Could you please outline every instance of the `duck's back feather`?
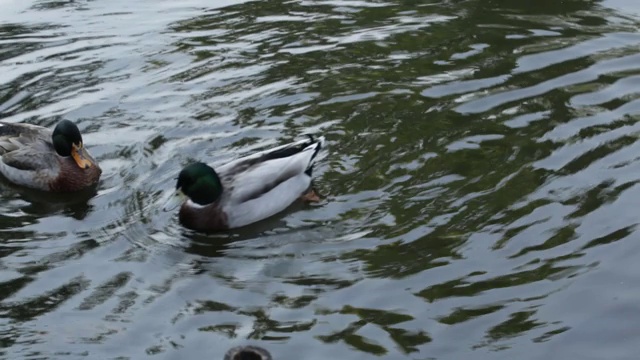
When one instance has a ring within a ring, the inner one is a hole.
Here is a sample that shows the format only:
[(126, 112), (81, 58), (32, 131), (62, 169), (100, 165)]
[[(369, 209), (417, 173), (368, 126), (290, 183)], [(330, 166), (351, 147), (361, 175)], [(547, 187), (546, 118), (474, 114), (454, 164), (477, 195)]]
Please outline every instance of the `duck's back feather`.
[(14, 183), (25, 186), (44, 190), (48, 189), (48, 179), (57, 176), (59, 171), (59, 164), (51, 143), (51, 131), (46, 128), (29, 124), (0, 122), (0, 172), (6, 178)]
[(225, 208), (225, 212), (227, 216), (230, 228), (240, 227), (272, 216), (284, 210), (301, 196), (309, 187), (311, 183), (311, 178), (303, 173), (286, 179), (276, 184), (258, 197), (251, 198), (239, 203), (235, 203), (231, 206)]
[(20, 149), (3, 154), (0, 163), (0, 171), (8, 180), (19, 185), (45, 190), (49, 189), (48, 179), (57, 177), (59, 173), (59, 162), (55, 155), (49, 152), (37, 153), (24, 148)]
[(28, 124), (16, 124), (4, 122), (0, 122), (0, 155), (17, 150), (25, 146), (34, 147), (42, 151), (52, 150), (53, 146), (51, 143), (51, 130), (39, 126)]
[(324, 142), (324, 137), (316, 140), (312, 138), (281, 146), (237, 160), (221, 167), (217, 170), (223, 185), (223, 197), (220, 201), (228, 215), (230, 227), (238, 227), (273, 215), (285, 209), (309, 188), (311, 181), (310, 173), (306, 171), (313, 166), (313, 162)]
[(312, 166), (314, 159), (323, 143), (323, 137), (318, 140), (308, 139), (285, 145), (245, 157), (229, 163), (218, 168), (217, 172), (222, 182), (224, 191), (232, 203), (241, 203), (261, 196), (289, 178), (302, 174)]
[(314, 151), (311, 159), (315, 158), (318, 152), (324, 145), (324, 137), (319, 137), (316, 139), (310, 137), (306, 139), (286, 144), (259, 152), (254, 153), (249, 155), (232, 161), (219, 167), (216, 171), (220, 173), (239, 173), (250, 167), (260, 163), (281, 158), (285, 158), (294, 156), (300, 152), (308, 150), (308, 147), (313, 146)]

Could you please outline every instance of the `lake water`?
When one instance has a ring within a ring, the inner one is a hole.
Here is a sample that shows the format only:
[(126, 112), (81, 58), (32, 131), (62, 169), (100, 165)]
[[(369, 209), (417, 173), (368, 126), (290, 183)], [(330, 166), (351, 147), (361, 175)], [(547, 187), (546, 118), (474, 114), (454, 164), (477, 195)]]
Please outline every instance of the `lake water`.
[[(404, 0), (180, 1), (159, 0), (35, 1), (2, 0), (0, 15), (0, 118), (52, 127), (63, 117), (78, 124), (87, 146), (104, 170), (96, 193), (46, 196), (0, 182), (0, 358), (5, 359), (220, 359), (231, 346), (253, 344), (268, 348), (276, 360), (374, 359), (637, 359), (640, 304), (640, 141), (640, 1), (540, 0), (408, 1)], [(303, 133), (325, 134), (328, 143), (314, 174), (323, 202), (312, 205), (296, 204), (280, 215), (234, 232), (207, 235), (189, 231), (178, 225), (177, 214), (160, 210), (182, 166), (195, 159), (215, 164), (296, 139)]]

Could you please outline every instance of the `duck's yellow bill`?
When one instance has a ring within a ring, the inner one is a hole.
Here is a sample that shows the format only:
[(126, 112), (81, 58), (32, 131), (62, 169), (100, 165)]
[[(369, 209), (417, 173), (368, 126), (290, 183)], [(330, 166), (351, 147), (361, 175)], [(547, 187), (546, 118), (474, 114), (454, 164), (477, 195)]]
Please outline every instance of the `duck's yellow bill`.
[(182, 189), (177, 189), (166, 202), (163, 207), (163, 211), (168, 212), (166, 211), (170, 211), (174, 209), (186, 201), (186, 197), (182, 191), (180, 190)]
[(76, 163), (80, 168), (85, 169), (90, 167), (94, 164), (90, 159), (88, 154), (81, 143), (80, 145), (73, 144), (72, 146), (71, 155)]

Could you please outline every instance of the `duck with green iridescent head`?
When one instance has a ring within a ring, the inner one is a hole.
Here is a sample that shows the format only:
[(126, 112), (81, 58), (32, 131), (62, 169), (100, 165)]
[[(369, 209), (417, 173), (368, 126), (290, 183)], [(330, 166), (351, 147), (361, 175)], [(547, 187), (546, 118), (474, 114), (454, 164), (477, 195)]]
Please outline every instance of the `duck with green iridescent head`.
[(215, 169), (202, 162), (192, 163), (183, 168), (178, 177), (175, 192), (164, 207), (165, 212), (180, 206), (179, 218), (181, 225), (194, 230), (208, 232), (219, 231), (242, 227), (270, 217), (284, 210), (298, 199), (310, 202), (316, 202), (320, 200), (311, 185), (313, 166), (317, 155), (324, 146), (325, 141), (324, 137), (309, 138), (280, 146), (237, 159)]
[(18, 185), (49, 192), (71, 192), (83, 190), (94, 185), (99, 181), (102, 171), (98, 164), (85, 148), (82, 137), (78, 128), (73, 122), (66, 120), (61, 120), (52, 131), (45, 127), (28, 124), (0, 122), (0, 173), (9, 181)]

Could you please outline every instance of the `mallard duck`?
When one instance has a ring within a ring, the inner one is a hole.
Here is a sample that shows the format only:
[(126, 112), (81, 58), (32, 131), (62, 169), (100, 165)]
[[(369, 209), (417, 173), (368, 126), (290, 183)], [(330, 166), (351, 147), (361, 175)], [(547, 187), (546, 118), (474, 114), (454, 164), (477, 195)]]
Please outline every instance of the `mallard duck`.
[(61, 120), (52, 131), (44, 127), (27, 124), (0, 122), (0, 173), (8, 180), (18, 185), (50, 192), (69, 192), (82, 190), (98, 182), (102, 171), (96, 162), (84, 147), (82, 137), (78, 128), (73, 122), (66, 120)]
[(240, 346), (229, 349), (225, 355), (224, 360), (272, 360), (270, 353), (266, 350), (260, 347), (256, 346)]
[(264, 219), (282, 211), (299, 198), (311, 202), (319, 201), (319, 198), (311, 186), (311, 180), (314, 161), (318, 153), (324, 145), (324, 137), (314, 139), (311, 135), (309, 138), (280, 146), (237, 159), (215, 169), (202, 162), (193, 163), (182, 169), (177, 179), (175, 194), (169, 200), (163, 210), (168, 211), (182, 204), (179, 213), (179, 220), (185, 227), (200, 231), (217, 231), (241, 227)]

